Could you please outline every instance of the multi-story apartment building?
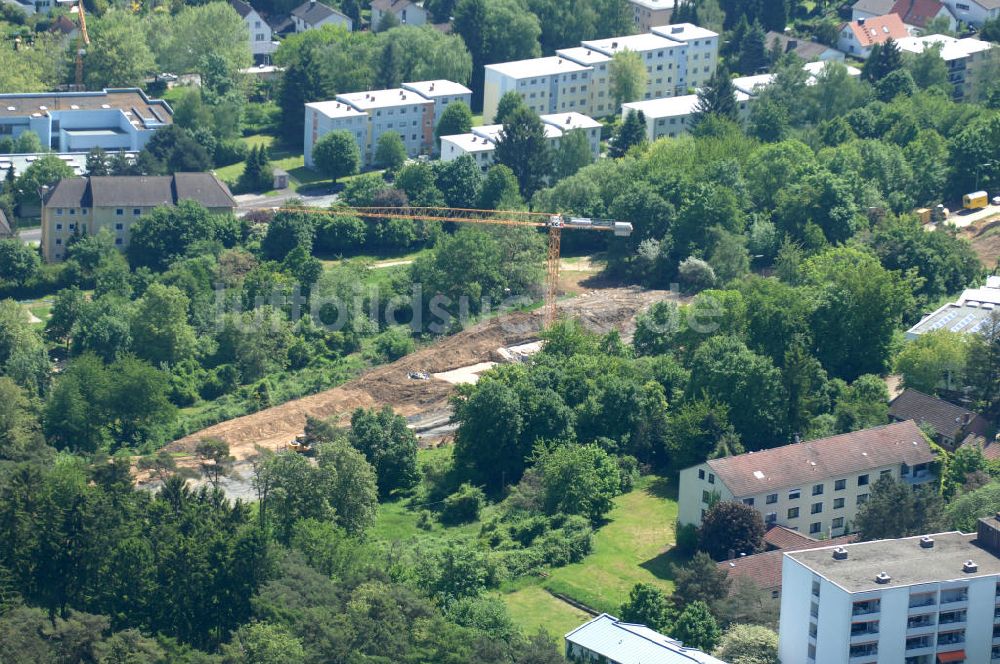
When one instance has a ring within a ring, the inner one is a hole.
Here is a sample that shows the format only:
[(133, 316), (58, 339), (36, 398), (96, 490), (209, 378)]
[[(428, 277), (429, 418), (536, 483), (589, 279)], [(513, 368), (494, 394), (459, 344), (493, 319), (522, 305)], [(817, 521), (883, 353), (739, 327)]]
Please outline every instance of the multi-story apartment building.
[[(686, 95), (682, 96), (654, 99), (623, 104), (621, 113), (623, 121), (630, 111), (641, 111), (645, 119), (647, 140), (652, 141), (665, 137), (673, 138), (688, 133), (692, 127), (698, 104), (698, 95)], [(737, 107), (741, 120), (748, 117), (752, 97), (741, 90), (736, 90)]]
[(687, 62), (688, 46), (684, 42), (665, 38), (656, 34), (645, 33), (636, 35), (581, 42), (582, 46), (612, 58), (615, 54), (627, 51), (637, 53), (645, 66), (647, 74), (646, 87), (643, 99), (651, 99), (678, 95), (687, 93)]
[(504, 93), (514, 91), (521, 95), (527, 105), (540, 114), (575, 111), (596, 117), (604, 117), (618, 112), (611, 94), (610, 64), (614, 54), (627, 50), (637, 53), (642, 60), (647, 72), (647, 86), (642, 99), (654, 99), (688, 94), (689, 89), (704, 84), (717, 65), (718, 34), (689, 24), (655, 26), (650, 33), (585, 41), (580, 46), (557, 50), (556, 56), (488, 65), (485, 69), (484, 117), (490, 120), (495, 116), (497, 104)]
[(333, 131), (347, 131), (353, 135), (362, 155), (368, 151), (367, 146), (369, 115), (347, 103), (334, 100), (306, 103), (305, 105), (304, 165), (310, 168), (314, 167), (313, 148), (322, 137)]
[(199, 202), (213, 214), (231, 214), (237, 206), (228, 188), (213, 173), (177, 173), (172, 176), (112, 176), (62, 179), (43, 196), (41, 245), (43, 256), (49, 262), (63, 260), (66, 244), (74, 235), (95, 234), (105, 228), (110, 232), (117, 247), (123, 250), (129, 245), (131, 227), (145, 215), (157, 207), (175, 205), (182, 200), (193, 200)]
[(777, 524), (815, 536), (835, 537), (849, 532), (859, 507), (867, 501), (872, 484), (885, 475), (912, 485), (932, 481), (930, 467), (936, 457), (917, 425), (911, 420), (835, 436), (787, 445), (757, 452), (710, 460), (681, 471), (680, 478), (678, 523), (700, 525), (705, 512), (714, 500), (743, 502), (760, 512), (766, 524)]
[[(441, 161), (452, 161), (464, 155), (470, 155), (484, 172), (493, 162), (493, 153), (503, 127), (502, 125), (488, 125), (473, 128), (469, 133), (441, 137)], [(563, 136), (572, 131), (582, 131), (587, 137), (593, 160), (600, 156), (600, 140), (601, 124), (589, 117), (578, 113), (562, 113), (540, 116), (550, 148), (557, 149)]]
[(983, 80), (993, 72), (993, 66), (1000, 57), (1000, 49), (995, 49), (990, 42), (972, 38), (957, 39), (946, 35), (930, 35), (922, 37), (908, 37), (898, 40), (900, 51), (918, 54), (929, 48), (938, 48), (940, 57), (944, 60), (948, 70), (949, 81), (953, 87), (953, 97), (956, 101), (977, 100), (981, 93)]
[(0, 134), (15, 138), (25, 131), (31, 131), (38, 135), (43, 146), (58, 152), (86, 152), (97, 146), (107, 151), (141, 151), (156, 130), (172, 123), (173, 111), (165, 101), (148, 98), (139, 87), (89, 92), (10, 93), (0, 95)]
[(331, 131), (346, 130), (354, 135), (359, 147), (364, 165), (371, 164), (380, 138), (387, 130), (399, 133), (410, 156), (431, 152), (434, 147), (434, 130), (447, 105), (461, 101), (467, 104), (471, 103), (471, 90), (460, 84), (445, 80), (403, 83), (401, 88), (338, 95), (335, 100), (309, 103), (305, 105), (304, 157), (306, 166), (313, 167), (312, 151), (316, 142)]
[(499, 101), (505, 93), (515, 91), (524, 99), (527, 106), (540, 115), (568, 111), (590, 114), (590, 89), (592, 68), (557, 55), (533, 59), (486, 65), (485, 70), (483, 118), (491, 123), (495, 117)]
[(674, 41), (678, 41), (687, 44), (687, 86), (692, 89), (703, 86), (718, 66), (718, 57), (719, 35), (713, 31), (688, 23), (661, 25), (651, 28), (652, 33)]
[(628, 6), (627, 8), (633, 19), (637, 32), (648, 32), (654, 26), (667, 24), (670, 20), (677, 0), (626, 0)]
[(435, 101), (426, 99), (417, 93), (401, 88), (367, 92), (360, 92), (337, 95), (336, 100), (347, 104), (368, 115), (367, 132), (363, 145), (358, 145), (361, 150), (363, 164), (370, 164), (374, 158), (379, 138), (388, 131), (394, 131), (401, 135), (407, 153), (412, 156), (430, 148), (433, 142)]
[(1000, 522), (997, 517), (980, 519), (977, 534), (951, 532), (919, 537), (873, 541), (783, 554), (779, 644), (780, 661), (810, 664), (869, 664), (884, 663), (921, 664), (953, 663), (986, 664), (1000, 661)]

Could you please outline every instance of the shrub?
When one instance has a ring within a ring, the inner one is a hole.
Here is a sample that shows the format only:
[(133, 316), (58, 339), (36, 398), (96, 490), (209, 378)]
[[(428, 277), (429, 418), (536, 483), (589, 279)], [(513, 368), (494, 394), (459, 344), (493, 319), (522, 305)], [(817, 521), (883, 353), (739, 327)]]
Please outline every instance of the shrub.
[(457, 491), (446, 498), (440, 516), (440, 521), (445, 524), (453, 525), (472, 522), (478, 519), (482, 508), (485, 503), (485, 495), (482, 490), (465, 482)]

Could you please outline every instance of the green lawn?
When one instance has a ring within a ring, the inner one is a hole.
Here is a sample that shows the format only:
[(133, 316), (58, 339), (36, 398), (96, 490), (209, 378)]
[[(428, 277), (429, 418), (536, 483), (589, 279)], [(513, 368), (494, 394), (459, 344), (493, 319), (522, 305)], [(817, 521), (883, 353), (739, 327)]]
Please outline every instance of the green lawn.
[[(321, 174), (304, 167), (304, 158), (302, 153), (292, 151), (279, 147), (274, 147), (274, 136), (258, 134), (242, 138), (249, 148), (262, 145), (269, 148), (272, 166), (287, 171), (290, 176), (290, 189), (297, 192), (300, 187), (327, 181)], [(238, 163), (215, 169), (216, 175), (222, 180), (233, 183), (237, 181), (244, 170), (245, 162)]]
[(616, 499), (614, 508), (608, 516), (608, 523), (595, 533), (592, 553), (579, 563), (556, 569), (541, 583), (545, 588), (571, 597), (597, 610), (615, 613), (636, 583), (652, 583), (671, 593), (673, 588), (670, 566), (676, 558), (669, 549), (675, 543), (675, 523), (677, 516), (676, 488), (662, 478), (650, 476), (642, 478), (633, 491)]
[(554, 597), (544, 589), (536, 585), (532, 585), (502, 596), (511, 617), (522, 629), (527, 634), (534, 634), (540, 629), (544, 629), (561, 645), (563, 635), (590, 619), (590, 615)]

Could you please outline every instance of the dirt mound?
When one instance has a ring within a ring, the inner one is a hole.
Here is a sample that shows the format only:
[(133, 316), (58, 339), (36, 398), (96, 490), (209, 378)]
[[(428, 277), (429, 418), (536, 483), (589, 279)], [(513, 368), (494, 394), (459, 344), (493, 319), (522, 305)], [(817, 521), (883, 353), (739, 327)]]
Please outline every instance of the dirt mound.
[[(266, 448), (280, 447), (302, 431), (307, 416), (326, 418), (337, 416), (346, 419), (355, 408), (391, 405), (398, 414), (409, 417), (427, 412), (445, 410), (454, 386), (440, 379), (418, 380), (408, 377), (409, 372), (440, 373), (489, 360), (491, 352), (498, 348), (536, 339), (541, 328), (542, 311), (516, 313), (490, 319), (434, 343), (393, 363), (372, 369), (344, 385), (252, 414), (214, 425), (171, 443), (166, 449), (173, 452), (192, 452), (198, 441), (208, 437), (217, 437), (229, 443), (232, 454), (239, 460), (254, 455), (257, 444)], [(560, 313), (577, 318), (589, 329), (602, 334), (616, 327), (628, 339), (634, 330), (633, 317), (654, 302), (663, 299), (677, 299), (677, 295), (666, 291), (650, 291), (633, 288), (611, 288), (591, 291), (559, 304)]]

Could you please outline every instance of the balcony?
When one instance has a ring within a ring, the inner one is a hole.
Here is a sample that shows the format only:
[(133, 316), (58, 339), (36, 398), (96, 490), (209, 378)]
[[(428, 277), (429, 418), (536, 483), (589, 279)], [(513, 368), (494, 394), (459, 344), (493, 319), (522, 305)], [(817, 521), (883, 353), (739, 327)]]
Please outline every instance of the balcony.
[(945, 625), (964, 624), (967, 619), (966, 611), (955, 611), (957, 612), (943, 613), (940, 615), (939, 622), (940, 625)]
[(953, 609), (959, 607), (955, 606), (967, 602), (968, 598), (967, 592), (960, 592), (962, 593), (948, 594), (942, 593), (940, 600), (942, 607), (947, 606)]
[(880, 605), (878, 601), (872, 602), (855, 603), (852, 608), (852, 616), (861, 616), (878, 614), (880, 610)]
[(965, 636), (964, 631), (960, 632), (952, 632), (940, 634), (938, 636), (937, 644), (939, 648), (946, 646), (959, 645), (965, 643)]
[[(934, 606), (937, 602), (935, 593), (930, 593), (928, 594), (910, 596), (909, 607), (911, 609), (917, 609), (930, 606)], [(998, 600), (1000, 600), (1000, 595), (998, 595)]]
[(852, 645), (849, 652), (849, 660), (852, 662), (858, 662), (877, 656), (878, 652), (878, 643), (866, 643), (868, 644)]

